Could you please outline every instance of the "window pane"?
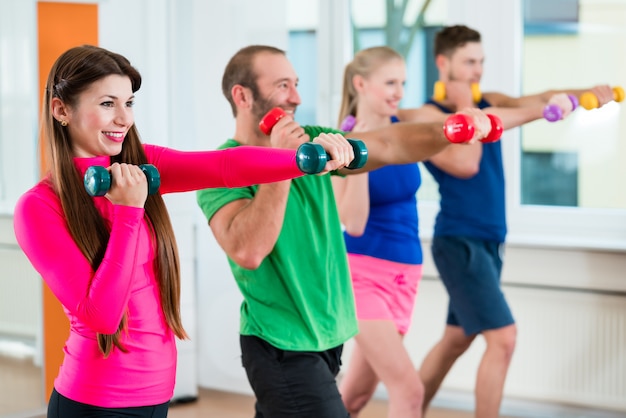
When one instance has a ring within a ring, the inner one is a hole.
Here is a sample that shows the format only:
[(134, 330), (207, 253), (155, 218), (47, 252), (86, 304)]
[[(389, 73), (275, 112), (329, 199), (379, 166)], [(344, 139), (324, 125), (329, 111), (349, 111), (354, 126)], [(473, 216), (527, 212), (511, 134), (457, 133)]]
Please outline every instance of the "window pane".
[[(354, 43), (355, 51), (373, 46), (386, 45), (395, 49), (405, 57), (407, 69), (407, 77), (404, 94), (401, 106), (405, 108), (419, 107), (432, 95), (432, 87), (438, 76), (432, 52), (433, 35), (441, 28), (446, 16), (446, 1), (438, 1), (410, 0), (406, 2), (391, 2), (384, 0), (352, 0), (351, 5), (352, 20), (356, 29)], [(436, 183), (427, 170), (420, 163), (420, 170), (422, 177), (422, 184), (418, 192), (418, 200), (423, 201), (429, 200), (438, 201), (439, 197)]]
[(298, 108), (296, 116), (297, 121), (303, 125), (314, 125), (316, 120), (317, 84), (317, 67), (315, 64), (317, 53), (317, 39), (315, 30), (297, 29), (291, 29), (289, 32), (289, 42), (287, 56), (294, 67), (299, 79), (298, 91), (301, 98), (301, 104)]
[(297, 109), (296, 120), (303, 125), (314, 125), (316, 121), (316, 111), (318, 80), (317, 73), (317, 56), (318, 52), (317, 37), (317, 31), (319, 23), (319, 0), (288, 0), (287, 5), (287, 25), (289, 30), (287, 56), (292, 64), (299, 78), (298, 92), (301, 98), (301, 104)]
[[(379, 45), (389, 45), (404, 55), (407, 63), (407, 80), (404, 97), (401, 106), (407, 108), (421, 106), (432, 93), (432, 86), (438, 76), (432, 55), (432, 43), (434, 34), (439, 30), (446, 16), (446, 1), (410, 0), (404, 5), (397, 4), (392, 16), (387, 16), (386, 10), (387, 0), (352, 0), (351, 5), (351, 14), (356, 38), (352, 40), (356, 50)], [(315, 0), (292, 0), (287, 3), (287, 14), (289, 29), (289, 44), (287, 54), (300, 79), (299, 90), (302, 101), (295, 119), (302, 124), (315, 124), (317, 119), (316, 104), (319, 85), (316, 59), (318, 52), (317, 30), (319, 25), (319, 2)], [(436, 184), (428, 172), (422, 169), (422, 185), (417, 195), (420, 200), (439, 200)], [(397, 17), (403, 24), (403, 29), (399, 31), (393, 30), (399, 26), (394, 23)], [(418, 20), (420, 12), (426, 3), (422, 19)], [(412, 33), (413, 25), (418, 25), (419, 29)]]
[[(568, 206), (586, 208), (626, 209), (626, 195), (623, 191), (623, 179), (626, 174), (626, 166), (622, 163), (626, 157), (623, 128), (626, 122), (626, 114), (621, 103), (612, 102), (599, 109), (587, 110), (580, 106), (567, 120), (556, 123), (538, 121), (522, 127), (521, 180), (521, 203), (528, 205)], [(626, 14), (626, 1), (590, 0), (524, 0), (525, 26), (522, 94), (531, 94), (552, 89), (584, 88), (602, 84), (617, 85), (626, 73), (626, 62), (623, 58), (626, 29), (621, 18)]]

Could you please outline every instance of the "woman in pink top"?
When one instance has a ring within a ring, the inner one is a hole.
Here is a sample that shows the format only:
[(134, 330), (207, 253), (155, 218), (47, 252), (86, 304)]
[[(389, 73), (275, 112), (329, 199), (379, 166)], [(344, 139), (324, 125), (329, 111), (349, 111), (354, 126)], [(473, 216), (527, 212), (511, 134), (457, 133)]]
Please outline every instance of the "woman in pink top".
[[(173, 231), (161, 194), (215, 187), (241, 187), (302, 176), (295, 159), (296, 151), (264, 147), (239, 147), (220, 151), (184, 152), (141, 143), (134, 121), (132, 105), (142, 77), (124, 56), (91, 45), (69, 49), (56, 60), (47, 79), (42, 118), (43, 132), (48, 144), (46, 157), (49, 167), (44, 179), (23, 195), (15, 207), (14, 228), (19, 245), (61, 303), (70, 321), (70, 334), (64, 348), (64, 357), (48, 406), (48, 417), (166, 417), (175, 382), (176, 360), (175, 337), (183, 339), (187, 337), (180, 318), (180, 286), (178, 254)], [(94, 165), (107, 167), (112, 177), (111, 187), (104, 197), (92, 197), (86, 192), (82, 179), (87, 168)], [(139, 165), (148, 163), (156, 165), (162, 182), (157, 193), (148, 195), (147, 179)]]

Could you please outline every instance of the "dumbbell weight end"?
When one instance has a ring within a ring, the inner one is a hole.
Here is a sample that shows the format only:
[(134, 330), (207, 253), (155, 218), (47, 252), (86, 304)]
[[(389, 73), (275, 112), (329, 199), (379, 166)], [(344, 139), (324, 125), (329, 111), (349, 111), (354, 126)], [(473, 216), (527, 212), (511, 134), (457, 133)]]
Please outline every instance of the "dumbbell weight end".
[[(90, 166), (86, 171), (83, 179), (85, 189), (90, 196), (103, 196), (107, 193), (111, 186), (111, 176), (109, 171), (105, 167), (99, 166)], [(156, 194), (160, 185), (160, 175), (157, 168), (151, 164), (141, 164), (140, 168), (146, 176), (148, 187), (148, 194)]]
[[(453, 143), (464, 143), (470, 141), (475, 134), (475, 127), (473, 123), (473, 119), (469, 116), (464, 114), (455, 114), (448, 117), (445, 122), (443, 127), (446, 138)], [(501, 120), (498, 116), (491, 114), (487, 114), (488, 117), (491, 123), (491, 131), (486, 137), (480, 140), (482, 143), (489, 143), (498, 141), (501, 137), (503, 130), (503, 126)]]
[[(296, 155), (296, 161), (298, 166), (301, 171), (307, 174), (317, 174), (323, 170), (330, 157), (321, 145), (313, 142), (307, 142), (299, 146)], [(367, 149), (365, 145), (362, 141), (354, 139), (347, 139), (353, 148), (355, 157), (346, 168), (351, 169), (357, 169), (363, 167), (367, 161), (368, 155)]]
[[(550, 122), (555, 122), (560, 120), (563, 118), (563, 114), (562, 110), (558, 105), (554, 104), (550, 104), (545, 107), (543, 111), (543, 115), (546, 120)], [(577, 97), (568, 93), (568, 97), (572, 105), (572, 112), (579, 106), (579, 104)]]

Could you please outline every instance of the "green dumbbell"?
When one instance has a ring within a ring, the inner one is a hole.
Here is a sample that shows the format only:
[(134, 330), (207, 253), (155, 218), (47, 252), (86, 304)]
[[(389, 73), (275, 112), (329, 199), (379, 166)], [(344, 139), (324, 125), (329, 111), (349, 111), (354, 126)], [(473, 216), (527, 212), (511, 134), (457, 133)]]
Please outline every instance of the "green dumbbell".
[[(111, 186), (111, 174), (105, 167), (99, 166), (90, 166), (85, 173), (84, 178), (84, 186), (87, 192), (91, 196), (103, 196), (107, 193)], [(148, 193), (153, 194), (157, 193), (160, 183), (160, 175), (156, 167), (151, 164), (144, 164), (139, 166), (140, 168), (146, 176), (148, 184)]]
[[(302, 171), (306, 173), (313, 174), (322, 171), (327, 161), (330, 157), (324, 150), (320, 144), (310, 142), (301, 145), (298, 149), (297, 158), (298, 164)], [(362, 141), (355, 139), (346, 139), (352, 146), (355, 157), (346, 168), (351, 169), (357, 169), (363, 167), (367, 161), (368, 155), (368, 151), (366, 146)], [(282, 108), (277, 107), (270, 110), (261, 120), (259, 124), (260, 130), (267, 135), (269, 135), (273, 127), (285, 114)]]

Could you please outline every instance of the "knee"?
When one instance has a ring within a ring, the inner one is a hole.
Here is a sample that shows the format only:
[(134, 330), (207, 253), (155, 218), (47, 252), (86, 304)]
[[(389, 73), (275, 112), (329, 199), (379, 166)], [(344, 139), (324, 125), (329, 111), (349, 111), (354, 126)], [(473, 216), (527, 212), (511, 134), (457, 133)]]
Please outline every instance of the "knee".
[(447, 352), (451, 354), (455, 358), (463, 354), (469, 348), (475, 337), (473, 336), (468, 337), (463, 334), (461, 335), (454, 335), (448, 334), (444, 340), (444, 342), (447, 347)]
[(501, 351), (503, 355), (507, 361), (511, 359), (515, 349), (517, 337), (517, 329), (515, 325), (512, 325), (493, 331), (493, 335), (490, 335), (487, 339), (487, 344)]
[(394, 399), (404, 404), (409, 406), (411, 411), (417, 411), (421, 410), (424, 401), (425, 393), (424, 385), (418, 373), (414, 372), (387, 388), (389, 392), (390, 399)]
[(425, 391), (424, 384), (420, 378), (418, 373), (414, 373), (414, 378), (407, 385), (407, 397), (410, 401), (412, 409), (421, 410), (424, 401)]
[(467, 351), (471, 344), (471, 340), (463, 340), (461, 341), (453, 341), (451, 345), (451, 352), (457, 357), (458, 357)]
[(350, 414), (356, 416), (367, 404), (371, 398), (372, 394), (362, 393), (357, 394), (353, 394), (352, 396), (348, 396), (342, 395), (342, 399), (345, 407)]
[(515, 325), (508, 326), (510, 327), (505, 327), (505, 331), (502, 337), (502, 345), (504, 350), (508, 355), (512, 355), (514, 351), (516, 345), (517, 335), (517, 329)]

